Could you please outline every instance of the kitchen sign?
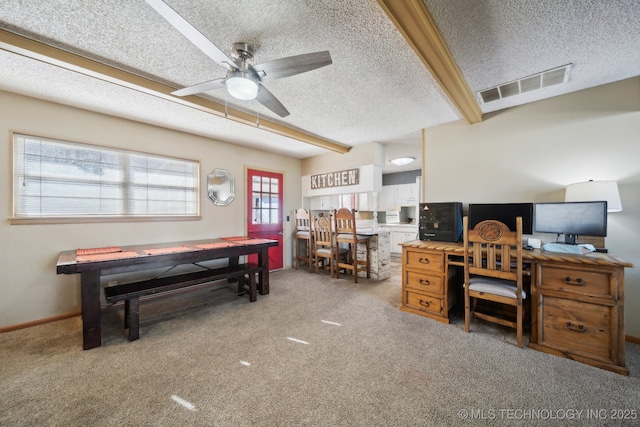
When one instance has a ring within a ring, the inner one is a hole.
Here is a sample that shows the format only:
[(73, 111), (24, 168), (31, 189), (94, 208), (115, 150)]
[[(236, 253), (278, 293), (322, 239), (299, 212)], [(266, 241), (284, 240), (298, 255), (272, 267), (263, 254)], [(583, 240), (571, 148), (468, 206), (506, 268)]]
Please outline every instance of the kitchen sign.
[(336, 187), (355, 185), (359, 185), (359, 168), (347, 170), (313, 175), (311, 177), (311, 189), (318, 189)]

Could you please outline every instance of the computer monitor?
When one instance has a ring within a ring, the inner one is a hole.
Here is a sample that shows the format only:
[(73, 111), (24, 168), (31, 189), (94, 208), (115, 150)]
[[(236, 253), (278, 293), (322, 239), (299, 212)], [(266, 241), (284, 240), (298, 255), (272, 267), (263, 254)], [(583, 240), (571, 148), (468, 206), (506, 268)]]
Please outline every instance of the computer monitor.
[(590, 202), (569, 202), (547, 203), (534, 203), (534, 231), (541, 233), (549, 233), (564, 234), (566, 244), (576, 244), (579, 235), (589, 236), (606, 237), (607, 233), (607, 201), (592, 201)]
[(518, 216), (522, 217), (522, 234), (532, 234), (533, 208), (533, 203), (497, 203), (475, 204), (469, 204), (469, 212), (468, 214), (469, 228), (474, 228), (479, 222), (490, 219), (497, 220), (505, 224), (512, 231), (516, 231), (516, 219)]

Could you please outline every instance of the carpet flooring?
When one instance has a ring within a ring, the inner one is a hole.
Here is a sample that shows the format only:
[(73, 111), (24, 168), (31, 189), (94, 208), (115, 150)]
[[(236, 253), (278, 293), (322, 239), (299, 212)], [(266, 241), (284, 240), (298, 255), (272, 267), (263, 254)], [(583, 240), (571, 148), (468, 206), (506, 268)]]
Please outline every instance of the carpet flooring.
[(464, 333), (461, 315), (449, 326), (400, 310), (400, 267), (396, 261), (391, 278), (380, 282), (364, 279), (356, 285), (348, 275), (334, 280), (325, 272), (309, 274), (306, 270), (288, 269), (271, 273), (271, 293), (252, 303), (224, 285), (142, 302), (140, 339), (130, 343), (122, 326), (122, 306), (107, 307), (103, 313), (103, 346), (82, 352), (81, 320), (77, 317), (0, 335), (0, 426), (481, 426), (640, 426), (640, 346), (626, 343), (630, 378), (566, 359), (515, 346), (515, 332), (477, 321), (471, 333)]

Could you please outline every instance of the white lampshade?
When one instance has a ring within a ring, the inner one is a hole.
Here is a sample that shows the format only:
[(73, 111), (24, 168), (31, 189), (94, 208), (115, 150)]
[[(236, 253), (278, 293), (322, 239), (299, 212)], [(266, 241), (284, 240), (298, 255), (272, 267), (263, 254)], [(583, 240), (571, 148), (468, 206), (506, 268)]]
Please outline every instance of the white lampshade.
[(565, 192), (565, 202), (584, 201), (607, 201), (608, 212), (615, 212), (622, 211), (621, 201), (618, 189), (617, 182), (613, 181), (594, 181), (590, 181), (571, 184), (566, 187)]
[(258, 84), (245, 73), (238, 72), (226, 80), (227, 89), (229, 94), (234, 97), (241, 100), (252, 100), (256, 98), (258, 91)]
[(395, 158), (390, 160), (391, 163), (398, 166), (404, 166), (409, 164), (415, 160), (415, 158), (413, 157), (398, 157), (400, 158)]

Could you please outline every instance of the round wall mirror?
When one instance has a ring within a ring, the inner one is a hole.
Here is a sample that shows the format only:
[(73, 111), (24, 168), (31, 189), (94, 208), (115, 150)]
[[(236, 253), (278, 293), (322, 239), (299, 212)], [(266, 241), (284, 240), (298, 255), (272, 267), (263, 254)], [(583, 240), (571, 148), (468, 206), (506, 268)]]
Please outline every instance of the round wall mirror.
[(228, 171), (223, 169), (216, 169), (207, 176), (208, 192), (208, 197), (216, 206), (225, 206), (230, 204), (235, 198), (235, 181)]

